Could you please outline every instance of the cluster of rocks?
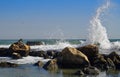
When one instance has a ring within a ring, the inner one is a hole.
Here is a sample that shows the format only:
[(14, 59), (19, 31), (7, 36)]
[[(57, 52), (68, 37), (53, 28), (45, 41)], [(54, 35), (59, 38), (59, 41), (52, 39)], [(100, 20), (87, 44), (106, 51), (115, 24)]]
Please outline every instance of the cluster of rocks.
[[(36, 63), (34, 65), (42, 67), (47, 70), (57, 70), (59, 68), (67, 68), (71, 69), (74, 68), (81, 69), (73, 74), (77, 75), (81, 75), (85, 74), (92, 75), (100, 74), (98, 73), (102, 70), (115, 69), (120, 69), (120, 56), (115, 52), (113, 52), (109, 54), (100, 54), (99, 52), (99, 48), (95, 45), (88, 45), (81, 47), (76, 48), (68, 47), (64, 48), (61, 52), (57, 52), (56, 50), (50, 50), (45, 52), (43, 51), (31, 51), (29, 45), (24, 44), (20, 39), (18, 42), (12, 44), (8, 49), (4, 48), (0, 48), (0, 56), (7, 57), (5, 56), (10, 57), (14, 59), (18, 59), (29, 55), (32, 56), (44, 57), (45, 59), (50, 58), (51, 60), (49, 61), (45, 64), (44, 64), (40, 61), (39, 61)], [(6, 63), (2, 63), (4, 62), (0, 63), (1, 68), (4, 64), (12, 67), (12, 64), (14, 67), (14, 64)]]

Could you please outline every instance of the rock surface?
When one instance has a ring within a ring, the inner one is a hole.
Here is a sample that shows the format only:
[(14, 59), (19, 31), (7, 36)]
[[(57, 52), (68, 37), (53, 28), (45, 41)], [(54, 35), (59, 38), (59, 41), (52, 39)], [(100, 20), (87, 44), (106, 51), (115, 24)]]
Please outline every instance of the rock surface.
[(57, 60), (55, 59), (53, 59), (49, 61), (42, 67), (47, 70), (54, 71), (58, 70)]
[(12, 54), (13, 53), (16, 52), (14, 53), (18, 53), (23, 57), (24, 56), (28, 56), (28, 55), (30, 51), (30, 47), (22, 42), (20, 39), (18, 42), (12, 44), (9, 48)]
[(62, 50), (62, 52), (58, 55), (57, 60), (59, 62), (57, 62), (60, 67), (63, 68), (83, 68), (85, 66), (89, 66), (89, 61), (86, 55), (85, 55), (81, 52), (74, 48), (68, 47), (66, 47), (66, 48)]

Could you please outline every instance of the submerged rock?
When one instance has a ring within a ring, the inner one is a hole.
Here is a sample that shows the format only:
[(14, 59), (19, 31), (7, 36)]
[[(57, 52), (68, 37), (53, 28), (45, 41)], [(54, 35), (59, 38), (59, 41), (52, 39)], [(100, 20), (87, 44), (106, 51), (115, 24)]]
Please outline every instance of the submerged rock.
[(81, 70), (78, 71), (73, 74), (76, 75), (80, 75), (78, 76), (84, 75), (84, 72)]
[(44, 65), (43, 62), (39, 61), (33, 65), (36, 66), (42, 67)]
[(77, 49), (69, 47), (66, 47), (66, 48), (62, 50), (62, 52), (58, 55), (57, 60), (58, 65), (62, 68), (84, 68), (85, 66), (89, 66), (89, 61), (86, 55), (85, 55), (80, 51), (77, 50)]
[(90, 75), (98, 75), (100, 72), (100, 70), (95, 67), (90, 66), (85, 68), (84, 67), (83, 71), (85, 74)]
[(58, 70), (57, 60), (55, 59), (53, 59), (49, 61), (43, 66), (44, 69), (52, 71)]
[(0, 67), (17, 67), (18, 65), (13, 63), (5, 62), (1, 62), (0, 65)]

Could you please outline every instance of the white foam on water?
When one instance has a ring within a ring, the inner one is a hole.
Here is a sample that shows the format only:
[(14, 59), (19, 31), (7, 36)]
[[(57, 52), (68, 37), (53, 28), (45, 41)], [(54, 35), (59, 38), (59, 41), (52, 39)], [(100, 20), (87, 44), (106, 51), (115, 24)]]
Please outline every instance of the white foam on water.
[(88, 43), (86, 44), (99, 44), (100, 46), (100, 48), (105, 49), (109, 49), (111, 46), (110, 41), (108, 40), (106, 28), (102, 25), (101, 21), (100, 17), (101, 19), (101, 14), (103, 14), (109, 6), (110, 4), (111, 3), (107, 0), (106, 4), (105, 4), (101, 6), (97, 9), (96, 14), (90, 22), (91, 26), (90, 24), (89, 32), (89, 36), (86, 42)]
[(17, 59), (17, 60), (9, 58), (10, 57), (0, 57), (1, 62), (8, 62), (18, 64), (33, 64), (39, 61), (42, 61), (44, 63), (48, 62), (50, 59), (45, 59), (41, 57), (39, 57), (27, 56), (28, 57), (24, 57), (21, 59)]
[(41, 45), (35, 46), (31, 46), (31, 49), (36, 50), (45, 50), (43, 51), (50, 50), (60, 50), (65, 48), (66, 47), (77, 47), (77, 45), (73, 45), (68, 42), (57, 42), (56, 44), (52, 45)]
[(9, 48), (11, 46), (9, 45), (0, 45), (0, 48)]

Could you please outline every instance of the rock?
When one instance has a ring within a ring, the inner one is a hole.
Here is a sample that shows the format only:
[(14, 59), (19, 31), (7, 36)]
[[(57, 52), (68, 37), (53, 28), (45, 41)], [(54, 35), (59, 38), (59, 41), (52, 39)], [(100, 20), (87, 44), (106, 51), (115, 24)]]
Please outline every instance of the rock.
[(85, 74), (90, 75), (98, 75), (100, 73), (99, 69), (98, 69), (95, 67), (90, 66), (85, 68), (84, 67), (83, 71)]
[(103, 70), (107, 70), (108, 69), (108, 65), (107, 62), (101, 54), (98, 54), (95, 58), (94, 56), (92, 63), (91, 61), (91, 65), (97, 67), (99, 69)]
[(116, 67), (116, 69), (120, 69), (120, 56), (115, 52), (111, 52), (108, 56), (114, 63)]
[(18, 65), (13, 63), (5, 62), (1, 62), (0, 65), (0, 67), (17, 67)]
[(107, 58), (106, 61), (107, 61), (108, 69), (116, 69), (114, 62), (109, 58)]
[(52, 57), (56, 54), (54, 53), (58, 51), (53, 50), (48, 50), (46, 54), (51, 58), (54, 58)]
[(45, 51), (32, 51), (28, 54), (31, 56), (33, 56), (44, 57), (45, 53), (46, 55)]
[(79, 52), (76, 48), (66, 47), (66, 48), (62, 50), (62, 51), (57, 58), (57, 61), (59, 62), (57, 62), (60, 67), (63, 68), (82, 68), (86, 66), (89, 66), (89, 61), (86, 55), (84, 55), (80, 50)]
[(54, 54), (53, 59), (59, 57), (59, 54), (60, 56), (61, 52), (55, 52), (55, 56)]
[(16, 52), (12, 53), (12, 57), (11, 55), (12, 59), (18, 59), (22, 58), (20, 54), (18, 53), (14, 53)]
[(10, 57), (11, 55), (10, 50), (7, 48), (0, 48), (0, 56), (3, 57)]
[(49, 61), (42, 67), (47, 70), (54, 71), (58, 70), (57, 60), (55, 59), (53, 59)]
[(26, 44), (30, 46), (37, 45), (43, 45), (44, 43), (40, 41), (27, 41), (27, 43)]
[(42, 67), (44, 65), (43, 62), (39, 61), (33, 65), (36, 66)]
[(30, 51), (30, 47), (22, 42), (22, 40), (20, 40), (17, 42), (12, 44), (9, 48), (12, 53), (15, 53), (13, 52), (18, 53), (23, 57), (24, 56), (28, 56), (28, 55)]
[(83, 71), (81, 70), (78, 71), (73, 74), (76, 75), (80, 75), (78, 76), (84, 75)]
[(99, 48), (95, 45), (90, 45), (92, 44), (81, 47), (77, 48), (77, 49), (87, 56), (90, 61), (92, 56), (93, 57), (96, 56), (99, 52)]
[(28, 55), (33, 56), (44, 57), (44, 59), (46, 59), (50, 57), (44, 52), (46, 51), (32, 51), (28, 53), (30, 54)]

